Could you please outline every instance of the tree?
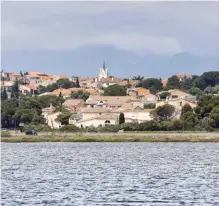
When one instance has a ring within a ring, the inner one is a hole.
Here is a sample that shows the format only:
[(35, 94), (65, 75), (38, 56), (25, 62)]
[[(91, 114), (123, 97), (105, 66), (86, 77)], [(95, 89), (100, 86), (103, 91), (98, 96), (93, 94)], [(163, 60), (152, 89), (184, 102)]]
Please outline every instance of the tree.
[(19, 88), (19, 84), (18, 80), (16, 80), (13, 85), (12, 87), (12, 91), (14, 98), (19, 98), (20, 94)]
[(133, 80), (137, 80), (141, 81), (145, 78), (143, 76), (137, 75), (139, 76), (135, 76), (131, 79)]
[(76, 80), (75, 86), (76, 88), (80, 88), (79, 79), (78, 77)]
[(20, 72), (20, 76), (23, 77), (24, 76), (21, 70)]
[(193, 111), (189, 111), (185, 113), (181, 116), (181, 120), (183, 121), (184, 130), (194, 130), (194, 128), (199, 122), (198, 115), (192, 112)]
[(162, 87), (162, 83), (160, 79), (153, 78), (150, 78), (140, 81), (139, 85), (137, 86), (142, 87), (148, 89), (152, 92), (150, 93), (155, 93), (162, 90), (163, 86)]
[(189, 104), (187, 103), (182, 107), (181, 114), (182, 115), (183, 115), (188, 112), (193, 112), (193, 110)]
[(12, 118), (15, 113), (15, 112), (19, 105), (18, 106), (18, 101), (15, 99), (10, 99), (6, 100), (2, 100), (1, 103), (1, 123), (5, 128), (9, 127), (13, 118)]
[(160, 106), (158, 107), (151, 112), (151, 115), (155, 120), (160, 121), (164, 121), (171, 120), (173, 117), (175, 111), (175, 107), (171, 105), (167, 104), (166, 104), (162, 106)]
[(32, 120), (38, 116), (37, 111), (33, 109), (20, 109), (16, 111), (14, 116), (13, 117), (14, 119), (18, 119), (19, 121), (24, 123), (29, 124), (33, 121)]
[(8, 97), (5, 87), (3, 90), (3, 92), (1, 92), (1, 100), (5, 100), (9, 98)]
[(219, 85), (215, 85), (217, 86), (211, 87), (212, 86), (207, 87), (204, 91), (204, 93), (209, 94), (219, 94)]
[(90, 94), (89, 93), (82, 90), (78, 90), (80, 91), (73, 91), (71, 94), (71, 98), (76, 99), (83, 99), (85, 101), (89, 98)]
[(180, 88), (183, 90), (188, 90), (192, 88), (193, 86), (193, 79), (191, 78), (184, 77), (180, 82)]
[(196, 78), (194, 82), (194, 86), (200, 88), (202, 90), (203, 90), (208, 86), (209, 86), (213, 87), (219, 84), (219, 71), (208, 71), (210, 72), (205, 72), (200, 76)]
[(68, 111), (66, 111), (58, 115), (55, 121), (62, 123), (60, 124), (63, 125), (68, 125), (69, 123), (69, 118), (71, 117), (71, 113)]
[(104, 89), (104, 96), (126, 96), (126, 90), (124, 86), (119, 86), (121, 85), (113, 84), (115, 85), (108, 86), (108, 87)]
[(51, 103), (53, 105), (51, 106), (57, 107), (65, 101), (63, 97), (61, 97), (50, 95), (45, 95), (41, 96), (38, 96), (37, 99), (39, 103), (41, 106), (41, 108), (45, 108), (50, 106)]
[(168, 79), (166, 87), (169, 89), (180, 89), (180, 82), (177, 76), (175, 75), (174, 75), (169, 78)]
[(203, 94), (202, 93), (202, 92), (199, 88), (195, 87), (192, 87), (189, 91), (190, 94), (195, 96)]
[(124, 113), (120, 113), (119, 118), (119, 124), (121, 124), (125, 123), (125, 118)]
[(61, 91), (60, 90), (59, 97), (61, 97), (62, 99), (63, 96)]
[(210, 123), (213, 128), (215, 128), (219, 129), (219, 105), (215, 107), (214, 108), (210, 113), (209, 118), (210, 116)]
[(200, 115), (200, 118), (209, 117), (209, 115), (215, 107), (219, 106), (219, 96), (209, 95), (204, 95), (200, 97), (197, 103), (198, 106), (197, 106), (195, 110), (196, 114)]
[(129, 79), (127, 81), (126, 89), (133, 87), (132, 86)]
[(45, 124), (46, 123), (46, 119), (41, 115), (35, 115), (32, 120), (31, 123), (35, 125), (41, 124)]
[(58, 89), (58, 87), (57, 83), (52, 83), (54, 84), (51, 84), (46, 87), (41, 85), (39, 86), (40, 94), (41, 94), (45, 92), (51, 92), (57, 89)]
[(58, 79), (56, 83), (58, 86), (58, 88), (63, 88), (67, 89), (75, 87), (75, 83), (71, 81), (68, 79), (59, 79), (59, 81)]
[(166, 100), (165, 99), (170, 96), (170, 93), (168, 92), (163, 92), (159, 95), (160, 99)]
[(152, 103), (145, 103), (144, 105), (144, 109), (152, 109), (156, 108), (156, 104)]

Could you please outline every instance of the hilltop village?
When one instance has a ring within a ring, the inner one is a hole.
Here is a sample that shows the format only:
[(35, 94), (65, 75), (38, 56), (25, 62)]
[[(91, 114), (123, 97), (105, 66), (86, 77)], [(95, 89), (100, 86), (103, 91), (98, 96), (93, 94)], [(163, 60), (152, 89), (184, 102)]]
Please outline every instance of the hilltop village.
[(45, 128), (53, 130), (57, 129), (76, 130), (80, 128), (97, 131), (95, 128), (113, 128), (129, 130), (177, 130), (184, 129), (191, 130), (195, 129), (199, 130), (208, 128), (215, 129), (219, 128), (219, 71), (206, 72), (200, 76), (188, 74), (175, 74), (167, 79), (155, 78), (146, 78), (142, 76), (135, 76), (130, 79), (126, 78), (122, 79), (108, 75), (108, 69), (104, 63), (100, 69), (98, 77), (57, 76), (40, 72), (29, 72), (21, 73), (1, 71), (1, 116), (2, 128), (18, 128), (22, 125), (30, 127), (40, 126), (41, 129)]

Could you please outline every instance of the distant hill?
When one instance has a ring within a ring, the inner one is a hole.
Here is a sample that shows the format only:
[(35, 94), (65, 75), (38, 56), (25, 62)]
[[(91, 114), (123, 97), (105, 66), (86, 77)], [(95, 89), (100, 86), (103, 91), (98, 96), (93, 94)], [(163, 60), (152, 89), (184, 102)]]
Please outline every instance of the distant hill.
[(173, 56), (164, 56), (149, 54), (145, 56), (139, 56), (132, 52), (119, 49), (113, 46), (107, 45), (90, 45), (88, 46), (83, 46), (68, 52), (41, 50), (17, 52), (18, 51), (8, 52), (2, 52), (2, 64), (1, 66), (4, 71), (38, 71), (56, 74), (60, 74), (84, 76), (97, 76), (100, 68), (105, 59), (106, 65), (109, 69), (110, 75), (121, 77), (131, 77), (139, 74), (143, 76), (152, 77), (167, 77), (173, 74), (180, 73), (200, 74), (206, 71), (215, 70), (219, 70), (219, 57), (202, 56), (197, 56), (187, 53), (180, 53)]

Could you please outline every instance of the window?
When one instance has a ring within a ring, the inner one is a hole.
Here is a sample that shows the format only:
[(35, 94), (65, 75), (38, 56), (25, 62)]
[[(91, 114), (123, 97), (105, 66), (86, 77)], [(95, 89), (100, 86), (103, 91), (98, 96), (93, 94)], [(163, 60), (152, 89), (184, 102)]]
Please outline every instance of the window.
[(180, 106), (182, 106), (182, 102), (180, 102)]
[(172, 95), (172, 99), (177, 98), (178, 98), (178, 95)]
[(110, 124), (110, 122), (111, 121), (107, 120), (106, 119), (105, 124)]

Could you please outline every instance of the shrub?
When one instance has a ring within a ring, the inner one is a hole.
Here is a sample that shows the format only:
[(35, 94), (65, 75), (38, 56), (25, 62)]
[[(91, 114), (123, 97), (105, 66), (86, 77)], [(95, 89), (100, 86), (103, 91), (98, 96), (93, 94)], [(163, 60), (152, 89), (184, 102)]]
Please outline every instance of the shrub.
[(137, 123), (125, 123), (123, 126), (124, 131), (139, 131), (139, 124)]
[(59, 131), (64, 132), (81, 132), (82, 130), (82, 129), (74, 125), (69, 125), (71, 124), (67, 125), (66, 125), (59, 129)]
[(46, 124), (44, 125), (45, 124), (41, 125), (35, 125), (31, 124), (29, 125), (25, 125), (23, 129), (24, 133), (25, 132), (28, 130), (32, 129), (37, 131), (38, 132), (48, 132), (53, 131), (53, 129), (47, 125)]
[(148, 104), (144, 104), (144, 109), (152, 109), (156, 108), (156, 104), (150, 103)]
[(97, 128), (93, 126), (88, 126), (90, 127), (86, 127), (85, 130), (86, 131), (92, 133), (97, 133), (98, 132), (98, 128)]
[(99, 132), (118, 132), (120, 129), (120, 125), (108, 125), (104, 127), (99, 127)]
[(172, 119), (175, 112), (175, 107), (173, 105), (167, 104), (162, 105), (164, 106), (160, 106), (155, 109), (151, 112), (152, 117), (156, 120), (159, 121), (165, 121), (170, 120)]
[(160, 123), (154, 120), (149, 120), (151, 121), (146, 121), (139, 124), (139, 127), (140, 131), (159, 131), (160, 129)]
[(11, 136), (10, 132), (6, 131), (1, 131), (1, 137), (11, 137)]

